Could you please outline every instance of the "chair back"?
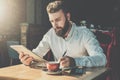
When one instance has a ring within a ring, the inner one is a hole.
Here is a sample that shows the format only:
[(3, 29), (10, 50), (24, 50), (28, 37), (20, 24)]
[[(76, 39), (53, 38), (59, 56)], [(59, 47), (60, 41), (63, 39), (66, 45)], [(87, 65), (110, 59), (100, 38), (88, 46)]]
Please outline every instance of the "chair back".
[(10, 58), (14, 59), (18, 59), (19, 57), (17, 56), (19, 56), (17, 52), (11, 48), (9, 47), (12, 45), (18, 45), (19, 43), (19, 41), (7, 41), (8, 54)]

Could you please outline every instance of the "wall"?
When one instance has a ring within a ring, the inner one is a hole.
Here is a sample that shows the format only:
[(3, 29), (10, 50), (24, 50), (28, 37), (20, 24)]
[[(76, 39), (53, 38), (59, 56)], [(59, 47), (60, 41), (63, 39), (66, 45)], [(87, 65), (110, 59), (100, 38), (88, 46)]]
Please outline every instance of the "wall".
[(8, 50), (7, 46), (6, 41), (11, 40), (19, 40), (20, 34), (20, 23), (25, 22), (26, 22), (26, 0), (0, 0), (0, 67), (3, 67), (8, 66), (10, 61), (8, 55)]
[(9, 36), (10, 35), (19, 34), (19, 27), (20, 29), (19, 24), (26, 21), (26, 0), (0, 0), (0, 35), (5, 35)]
[(26, 21), (27, 23), (31, 23), (34, 24), (35, 22), (35, 1), (37, 0), (26, 0), (26, 16), (27, 20)]

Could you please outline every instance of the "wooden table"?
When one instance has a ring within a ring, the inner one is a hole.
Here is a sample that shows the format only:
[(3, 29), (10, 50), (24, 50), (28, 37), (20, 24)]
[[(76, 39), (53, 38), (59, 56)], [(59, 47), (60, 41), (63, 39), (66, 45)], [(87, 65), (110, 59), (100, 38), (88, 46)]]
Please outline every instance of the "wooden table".
[(95, 68), (87, 69), (86, 73), (82, 75), (49, 75), (47, 74), (43, 71), (41, 69), (31, 68), (28, 66), (26, 66), (22, 64), (19, 65), (11, 66), (10, 67), (0, 68), (0, 80), (92, 80), (97, 79), (97, 80), (101, 77), (106, 75), (107, 69), (108, 68), (98, 67), (100, 68)]

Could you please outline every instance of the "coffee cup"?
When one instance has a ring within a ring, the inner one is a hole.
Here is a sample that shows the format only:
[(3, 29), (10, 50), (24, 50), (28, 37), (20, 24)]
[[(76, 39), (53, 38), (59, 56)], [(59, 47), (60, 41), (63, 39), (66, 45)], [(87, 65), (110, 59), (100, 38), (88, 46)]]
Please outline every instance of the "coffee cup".
[(59, 70), (59, 66), (60, 66), (59, 62), (51, 61), (46, 63), (48, 71), (58, 71)]

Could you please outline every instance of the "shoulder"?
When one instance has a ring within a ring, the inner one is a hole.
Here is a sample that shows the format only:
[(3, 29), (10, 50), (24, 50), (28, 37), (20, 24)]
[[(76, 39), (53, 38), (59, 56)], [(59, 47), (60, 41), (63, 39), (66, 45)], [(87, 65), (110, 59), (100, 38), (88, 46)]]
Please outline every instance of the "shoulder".
[(50, 28), (46, 33), (45, 35), (49, 35), (53, 33), (54, 32), (53, 28)]
[(75, 29), (78, 33), (89, 34), (94, 34), (90, 31), (91, 30), (85, 27), (80, 26), (76, 26)]
[(49, 32), (45, 32), (47, 33), (43, 36), (52, 37), (56, 35), (54, 30), (55, 29), (51, 28), (47, 31)]

